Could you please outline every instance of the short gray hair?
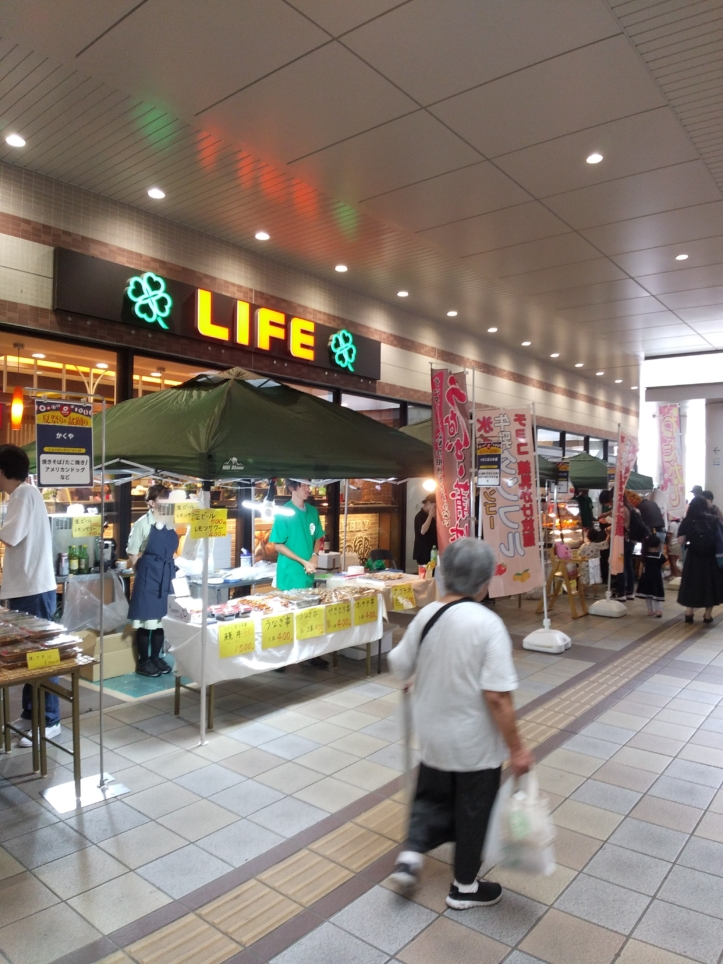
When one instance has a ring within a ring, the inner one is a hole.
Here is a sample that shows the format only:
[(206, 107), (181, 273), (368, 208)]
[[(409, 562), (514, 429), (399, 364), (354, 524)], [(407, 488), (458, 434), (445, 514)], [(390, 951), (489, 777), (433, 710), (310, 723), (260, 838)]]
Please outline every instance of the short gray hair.
[(444, 587), (448, 593), (474, 597), (493, 576), (496, 564), (494, 550), (486, 543), (477, 539), (466, 537), (450, 543), (443, 555), (441, 565)]

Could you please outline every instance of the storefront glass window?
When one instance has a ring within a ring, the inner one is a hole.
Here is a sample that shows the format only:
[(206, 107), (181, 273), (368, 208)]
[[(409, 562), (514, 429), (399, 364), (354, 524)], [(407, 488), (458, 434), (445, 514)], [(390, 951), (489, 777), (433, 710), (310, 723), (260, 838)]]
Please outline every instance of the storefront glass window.
[(135, 398), (167, 388), (176, 386), (188, 380), (206, 369), (173, 361), (162, 361), (141, 356), (135, 356), (133, 380)]
[(538, 427), (537, 432), (537, 449), (538, 453), (548, 459), (561, 459), (563, 455), (561, 433), (557, 430)]
[(350, 408), (393, 428), (399, 428), (401, 423), (400, 414), (401, 407), (399, 403), (374, 398), (370, 398), (344, 393), (341, 402), (342, 406)]
[(407, 424), (412, 425), (427, 421), (431, 419), (431, 407), (422, 405), (418, 405), (410, 403), (407, 410)]
[(590, 455), (600, 459), (604, 459), (604, 440), (597, 438), (591, 438), (589, 440), (589, 453)]
[(585, 440), (584, 436), (579, 435), (575, 435), (571, 433), (565, 433), (565, 457), (569, 458), (584, 452), (585, 448), (584, 446)]

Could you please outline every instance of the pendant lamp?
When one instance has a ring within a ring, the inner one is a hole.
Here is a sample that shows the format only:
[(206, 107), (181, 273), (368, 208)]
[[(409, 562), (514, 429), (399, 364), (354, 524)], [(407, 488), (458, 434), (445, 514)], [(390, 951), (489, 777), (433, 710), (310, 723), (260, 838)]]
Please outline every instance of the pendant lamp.
[(19, 430), (22, 426), (24, 410), (24, 395), (22, 386), (16, 386), (13, 392), (10, 414), (11, 428), (15, 431)]

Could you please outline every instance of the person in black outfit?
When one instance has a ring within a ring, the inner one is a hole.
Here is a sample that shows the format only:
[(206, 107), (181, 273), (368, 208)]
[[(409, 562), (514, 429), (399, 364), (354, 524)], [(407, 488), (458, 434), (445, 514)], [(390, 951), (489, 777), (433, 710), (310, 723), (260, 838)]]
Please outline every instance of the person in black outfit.
[(703, 623), (712, 623), (712, 607), (723, 603), (723, 578), (716, 559), (716, 536), (718, 520), (709, 510), (707, 500), (702, 495), (692, 498), (685, 517), (678, 529), (678, 542), (682, 545), (688, 544), (678, 597), (678, 603), (686, 607), (685, 621), (691, 624), (694, 620), (694, 609), (704, 607)]
[(594, 520), (593, 515), (593, 506), (591, 498), (589, 496), (589, 490), (576, 487), (574, 499), (579, 508), (580, 527), (584, 530), (592, 528)]
[(665, 521), (660, 507), (653, 499), (653, 493), (648, 497), (642, 500), (637, 507), (644, 522), (653, 533), (663, 533), (665, 530)]
[(423, 500), (421, 509), (416, 515), (414, 521), (414, 531), (415, 537), (413, 551), (413, 557), (420, 566), (425, 566), (430, 562), (432, 550), (438, 544), (437, 539), (436, 516), (436, 498), (435, 494), (429, 494)]
[[(609, 537), (611, 529), (610, 517), (612, 512), (613, 494), (612, 490), (603, 490), (600, 494), (599, 498), (600, 506), (600, 511), (598, 522), (602, 531)], [(600, 550), (600, 559), (601, 577), (604, 584), (607, 585), (609, 574), (609, 565), (610, 545), (605, 548)]]
[(662, 604), (665, 598), (665, 592), (662, 575), (662, 566), (664, 562), (664, 557), (660, 539), (656, 534), (652, 534), (645, 541), (643, 545), (644, 561), (643, 572), (639, 580), (636, 594), (637, 598), (645, 598), (648, 614), (658, 618), (662, 617)]

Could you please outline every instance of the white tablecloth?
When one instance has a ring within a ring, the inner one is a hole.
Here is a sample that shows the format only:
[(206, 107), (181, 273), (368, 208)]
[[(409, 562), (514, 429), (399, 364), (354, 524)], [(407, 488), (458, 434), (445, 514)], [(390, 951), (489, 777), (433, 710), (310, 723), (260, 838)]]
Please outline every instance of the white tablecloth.
[[(255, 649), (252, 653), (224, 658), (219, 656), (218, 633), (219, 623), (210, 623), (207, 630), (206, 677), (208, 685), (223, 681), (242, 678), (306, 660), (318, 656), (381, 639), (383, 632), (383, 607), (380, 600), (376, 622), (362, 625), (305, 640), (296, 640), (290, 645), (263, 650), (261, 644), (261, 618), (252, 614), (256, 632)], [(163, 620), (163, 626), (169, 649), (176, 663), (176, 673), (200, 683), (201, 669), (201, 627), (167, 616)]]

